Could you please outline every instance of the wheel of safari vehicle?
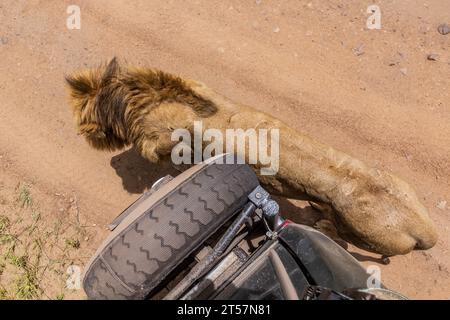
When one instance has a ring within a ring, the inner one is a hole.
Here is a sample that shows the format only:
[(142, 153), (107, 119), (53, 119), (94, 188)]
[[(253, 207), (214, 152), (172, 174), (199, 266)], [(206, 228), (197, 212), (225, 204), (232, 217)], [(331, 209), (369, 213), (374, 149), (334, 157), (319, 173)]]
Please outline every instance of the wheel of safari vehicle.
[(110, 234), (87, 265), (83, 280), (83, 287), (89, 299), (143, 299), (172, 271), (242, 207), (247, 201), (248, 194), (259, 184), (255, 174), (246, 164), (218, 164), (219, 160), (228, 156), (222, 155), (206, 161), (191, 168), (165, 184), (152, 194), (145, 194), (129, 208), (130, 212)]

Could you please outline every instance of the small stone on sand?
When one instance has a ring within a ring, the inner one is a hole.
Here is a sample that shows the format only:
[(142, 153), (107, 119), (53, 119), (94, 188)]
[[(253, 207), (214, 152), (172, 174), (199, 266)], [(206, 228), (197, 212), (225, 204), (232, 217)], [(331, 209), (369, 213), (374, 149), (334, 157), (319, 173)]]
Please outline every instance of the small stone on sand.
[(436, 206), (437, 208), (441, 210), (445, 210), (446, 209), (447, 201), (443, 200), (441, 202), (440, 200)]
[(450, 32), (450, 26), (447, 24), (442, 24), (438, 26), (438, 29), (437, 29), (440, 34), (445, 35), (449, 34)]
[(427, 57), (428, 60), (433, 61), (437, 61), (439, 57), (439, 55), (435, 54), (431, 53), (433, 54), (428, 54)]
[(356, 56), (360, 56), (364, 54), (365, 53), (364, 50), (364, 46), (365, 45), (361, 44), (360, 45), (354, 48), (353, 47), (353, 52)]

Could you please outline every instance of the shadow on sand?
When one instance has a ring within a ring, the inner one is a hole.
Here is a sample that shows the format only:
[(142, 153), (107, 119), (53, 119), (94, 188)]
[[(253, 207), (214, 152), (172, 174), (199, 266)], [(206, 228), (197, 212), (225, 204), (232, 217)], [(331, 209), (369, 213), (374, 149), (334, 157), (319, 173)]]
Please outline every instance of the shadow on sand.
[(163, 161), (156, 165), (151, 163), (140, 155), (135, 149), (131, 148), (124, 152), (113, 157), (112, 158), (110, 164), (115, 170), (117, 174), (122, 180), (122, 184), (125, 190), (134, 194), (139, 194), (150, 188), (155, 181), (164, 176), (169, 174), (175, 176), (179, 174), (179, 171), (172, 167), (172, 165), (167, 161)]

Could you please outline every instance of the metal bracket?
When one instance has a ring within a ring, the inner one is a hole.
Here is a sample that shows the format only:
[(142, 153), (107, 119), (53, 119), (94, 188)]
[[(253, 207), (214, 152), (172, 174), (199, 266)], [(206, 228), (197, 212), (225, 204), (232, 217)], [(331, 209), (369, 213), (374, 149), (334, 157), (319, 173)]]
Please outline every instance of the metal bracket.
[(264, 218), (269, 225), (270, 231), (278, 229), (282, 225), (284, 221), (279, 214), (279, 206), (277, 202), (271, 199), (270, 195), (262, 186), (258, 186), (249, 194), (248, 199), (258, 208), (262, 210)]

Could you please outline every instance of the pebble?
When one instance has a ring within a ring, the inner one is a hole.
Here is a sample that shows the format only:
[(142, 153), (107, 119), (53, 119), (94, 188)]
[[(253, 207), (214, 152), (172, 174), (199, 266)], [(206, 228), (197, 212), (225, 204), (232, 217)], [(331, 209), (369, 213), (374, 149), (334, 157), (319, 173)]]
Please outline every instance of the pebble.
[(360, 56), (364, 54), (365, 53), (364, 50), (364, 46), (365, 45), (361, 44), (357, 47), (353, 48), (353, 52), (356, 56)]
[(275, 33), (277, 33), (281, 30), (280, 29), (278, 26), (274, 28), (273, 31)]
[(441, 201), (439, 201), (436, 206), (437, 208), (441, 210), (445, 210), (446, 209), (447, 201), (443, 200)]
[(402, 74), (406, 76), (407, 74), (407, 68), (401, 68), (400, 71)]
[(6, 45), (8, 43), (8, 39), (5, 37), (0, 37), (0, 40), (1, 44)]
[(257, 0), (255, 1), (257, 5), (260, 5), (262, 2), (262, 0)]
[(395, 66), (400, 64), (401, 60), (402, 58), (403, 60), (403, 55), (400, 53), (397, 54), (401, 57), (400, 58), (396, 57), (394, 57), (388, 60), (388, 65), (391, 66)]
[(437, 54), (431, 53), (433, 54), (428, 54), (427, 57), (428, 60), (433, 61), (437, 61), (439, 57), (439, 55)]
[(450, 26), (447, 24), (442, 24), (440, 25), (439, 25), (437, 29), (440, 34), (445, 35), (449, 34), (450, 32)]

